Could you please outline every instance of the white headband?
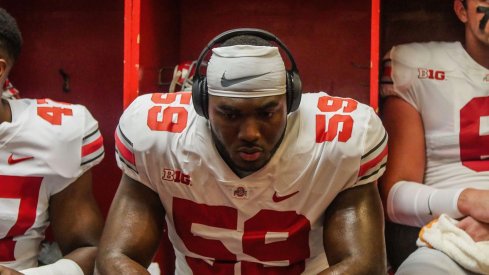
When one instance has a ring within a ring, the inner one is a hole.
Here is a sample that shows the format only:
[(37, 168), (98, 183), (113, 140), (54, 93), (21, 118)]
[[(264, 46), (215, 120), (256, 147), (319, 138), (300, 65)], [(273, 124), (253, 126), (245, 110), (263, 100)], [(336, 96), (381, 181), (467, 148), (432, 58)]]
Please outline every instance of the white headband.
[(215, 96), (232, 97), (261, 97), (285, 94), (286, 90), (286, 75), (285, 66), (277, 47), (242, 45), (215, 48), (212, 50), (213, 54), (209, 60), (206, 73), (207, 77), (208, 93)]

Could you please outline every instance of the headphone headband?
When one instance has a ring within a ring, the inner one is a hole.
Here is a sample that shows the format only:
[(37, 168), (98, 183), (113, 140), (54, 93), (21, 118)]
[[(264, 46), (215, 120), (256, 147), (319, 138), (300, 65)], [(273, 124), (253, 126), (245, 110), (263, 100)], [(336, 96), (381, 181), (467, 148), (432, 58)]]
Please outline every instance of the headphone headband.
[(200, 67), (205, 57), (212, 48), (217, 44), (224, 42), (230, 38), (242, 35), (252, 35), (270, 41), (277, 43), (280, 47), (286, 54), (291, 63), (291, 67), (290, 71), (297, 71), (297, 67), (295, 61), (292, 56), (289, 50), (283, 42), (277, 37), (271, 33), (267, 31), (255, 28), (239, 28), (226, 31), (220, 34), (211, 40), (203, 50), (200, 54), (196, 63), (195, 76), (201, 77), (200, 71)]
[(192, 95), (193, 104), (197, 114), (208, 118), (208, 93), (207, 80), (206, 76), (201, 75), (201, 65), (209, 52), (217, 43), (222, 43), (231, 38), (242, 35), (251, 35), (269, 41), (276, 43), (285, 53), (290, 62), (291, 66), (290, 70), (286, 70), (286, 89), (287, 111), (289, 113), (298, 109), (301, 99), (302, 88), (301, 81), (296, 64), (289, 50), (281, 40), (271, 33), (264, 30), (252, 28), (240, 28), (238, 29), (234, 29), (221, 33), (210, 41), (200, 54), (195, 66), (195, 73), (193, 78)]

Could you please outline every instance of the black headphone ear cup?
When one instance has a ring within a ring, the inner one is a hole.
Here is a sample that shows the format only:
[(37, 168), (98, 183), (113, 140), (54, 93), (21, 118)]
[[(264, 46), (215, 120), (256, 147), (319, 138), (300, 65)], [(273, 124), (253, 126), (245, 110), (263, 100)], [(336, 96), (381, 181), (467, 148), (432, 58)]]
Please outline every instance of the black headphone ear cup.
[(201, 116), (204, 116), (204, 111), (202, 108), (203, 104), (202, 103), (202, 95), (201, 86), (202, 78), (200, 77), (194, 77), (192, 87), (192, 99), (194, 108), (197, 114)]
[(203, 116), (208, 119), (209, 118), (208, 111), (208, 94), (207, 79), (208, 78), (204, 77), (201, 82), (200, 90), (201, 92), (201, 108), (203, 112)]
[(289, 72), (287, 70), (286, 75), (286, 97), (287, 109), (287, 113), (290, 113), (291, 111), (292, 102), (293, 98), (292, 91), (292, 82), (291, 77)]
[(292, 70), (291, 71), (287, 71), (286, 80), (287, 106), (287, 108), (288, 114), (297, 110), (300, 104), (302, 92), (302, 87), (301, 80), (299, 74)]

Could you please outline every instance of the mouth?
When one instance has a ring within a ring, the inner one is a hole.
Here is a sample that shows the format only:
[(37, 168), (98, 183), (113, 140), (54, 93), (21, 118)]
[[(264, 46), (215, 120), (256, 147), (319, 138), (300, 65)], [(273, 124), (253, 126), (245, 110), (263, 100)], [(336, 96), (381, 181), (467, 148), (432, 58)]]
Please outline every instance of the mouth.
[(249, 162), (258, 160), (263, 154), (263, 149), (258, 147), (242, 147), (238, 149), (238, 154), (241, 159)]

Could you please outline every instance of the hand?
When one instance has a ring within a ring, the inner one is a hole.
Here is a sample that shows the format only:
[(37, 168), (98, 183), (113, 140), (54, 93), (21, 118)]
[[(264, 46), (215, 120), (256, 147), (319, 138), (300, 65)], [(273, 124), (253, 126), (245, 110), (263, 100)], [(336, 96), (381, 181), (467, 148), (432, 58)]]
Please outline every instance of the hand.
[(23, 274), (13, 269), (0, 265), (0, 275), (21, 275)]
[(473, 240), (477, 242), (482, 241), (489, 241), (489, 223), (484, 223), (477, 220), (469, 216), (464, 218), (457, 224), (458, 227), (462, 229), (471, 236)]
[(460, 195), (458, 202), (458, 207), (461, 213), (465, 215), (470, 216), (477, 220), (485, 223), (489, 223), (489, 190), (481, 190), (477, 189), (467, 188)]

